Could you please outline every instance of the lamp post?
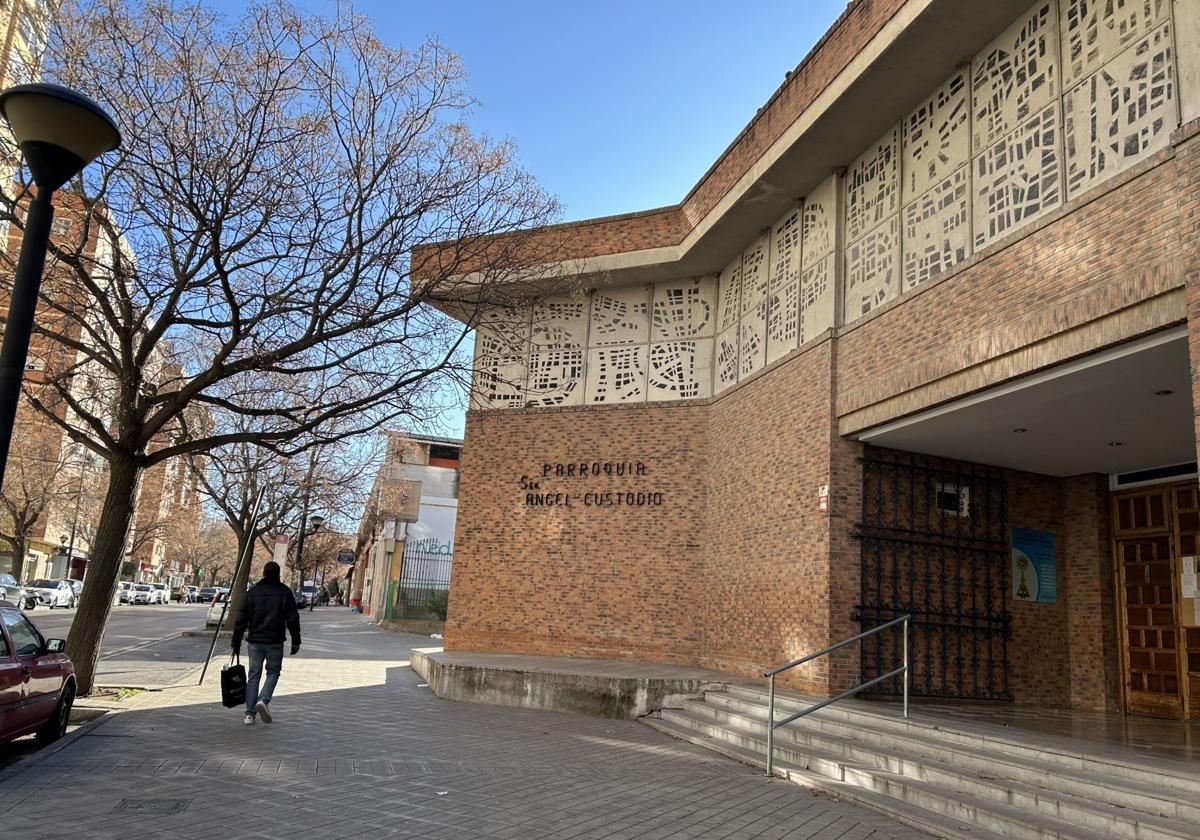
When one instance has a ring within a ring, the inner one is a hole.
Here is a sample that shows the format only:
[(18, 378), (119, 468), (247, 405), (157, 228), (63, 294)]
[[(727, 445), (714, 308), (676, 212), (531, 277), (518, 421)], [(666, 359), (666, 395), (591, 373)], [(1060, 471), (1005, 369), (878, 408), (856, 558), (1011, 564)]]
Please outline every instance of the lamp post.
[(99, 105), (76, 91), (54, 84), (40, 83), (14, 86), (0, 93), (0, 115), (8, 122), (38, 189), (28, 208), (21, 251), (18, 260), (0, 354), (0, 485), (3, 481), (53, 218), (52, 194), (102, 154), (117, 148), (121, 139), (117, 125)]
[[(306, 534), (315, 534), (321, 527), (324, 521), (324, 517), (318, 513), (309, 517), (306, 507), (302, 514), (296, 552), (296, 564), (299, 575), (299, 585), (302, 592), (304, 579), (303, 564), (303, 553)], [(311, 529), (307, 526), (311, 520)]]

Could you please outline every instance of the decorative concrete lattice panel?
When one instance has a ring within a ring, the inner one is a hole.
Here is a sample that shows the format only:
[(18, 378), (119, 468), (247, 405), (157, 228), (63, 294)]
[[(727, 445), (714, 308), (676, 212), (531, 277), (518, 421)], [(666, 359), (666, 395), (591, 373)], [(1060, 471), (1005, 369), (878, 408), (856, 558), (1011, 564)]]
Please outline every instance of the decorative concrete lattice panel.
[(763, 298), (756, 305), (753, 310), (743, 315), (739, 325), (739, 379), (748, 376), (763, 367), (766, 361), (767, 299)]
[(626, 288), (597, 290), (592, 294), (591, 307), (591, 322), (588, 340), (590, 346), (646, 343), (649, 339), (650, 326), (649, 311), (651, 290), (647, 285)]
[(836, 264), (836, 254), (830, 253), (823, 259), (802, 273), (800, 284), (801, 321), (798, 341), (802, 343), (811, 339), (834, 325), (834, 275)]
[(899, 289), (899, 218), (895, 216), (846, 248), (846, 289), (843, 322), (849, 323), (897, 296)]
[(767, 349), (766, 362), (771, 363), (797, 348), (799, 344), (800, 316), (800, 283), (798, 278), (781, 288), (773, 287), (767, 302)]
[(938, 276), (965, 259), (971, 252), (968, 183), (968, 168), (963, 166), (938, 183), (934, 188), (906, 206), (904, 213), (903, 244), (903, 291), (907, 291), (923, 282)]
[(818, 262), (834, 250), (835, 246), (837, 181), (836, 176), (831, 176), (814, 189), (806, 198), (803, 208), (803, 240), (801, 263), (802, 270), (806, 270)]
[(716, 340), (715, 351), (716, 355), (714, 370), (714, 391), (718, 394), (737, 382), (738, 374), (738, 345), (739, 329), (736, 323), (731, 328), (720, 333)]
[(1098, 70), (1125, 49), (1146, 35), (1169, 18), (1170, 0), (1060, 0), (1064, 86), (1069, 86)]
[(1058, 46), (1058, 19), (1054, 2), (1039, 2), (975, 57), (972, 66), (972, 89), (974, 118), (972, 147), (975, 151), (989, 146), (1024, 125), (1059, 96), (1057, 60)]
[(527, 404), (531, 406), (570, 406), (582, 404), (584, 395), (584, 350), (575, 348), (536, 351), (531, 354), (529, 366)]
[(647, 390), (647, 360), (648, 350), (646, 345), (603, 347), (589, 350), (587, 362), (586, 383), (586, 403), (642, 402), (646, 400)]
[(524, 406), (526, 397), (525, 385), (528, 369), (526, 357), (504, 357), (477, 355), (475, 362), (471, 400), (472, 409), (493, 409), (516, 408)]
[(742, 253), (740, 313), (743, 317), (760, 306), (767, 296), (769, 279), (768, 250), (770, 239), (764, 234)]
[(742, 255), (740, 254), (719, 274), (718, 289), (719, 304), (718, 311), (718, 331), (723, 332), (736, 325), (740, 312), (740, 305), (742, 269)]
[(893, 128), (875, 143), (848, 169), (846, 177), (846, 236), (848, 240), (855, 240), (896, 214), (899, 209), (899, 128)]
[(713, 359), (713, 338), (687, 341), (674, 341), (651, 344), (649, 350), (649, 400), (653, 402), (694, 398), (706, 398), (712, 395)]
[(516, 309), (497, 307), (489, 307), (480, 310), (476, 332), (476, 345), (477, 353), (487, 356), (527, 356), (529, 349), (531, 312), (527, 309)]
[(589, 307), (587, 299), (562, 298), (549, 299), (537, 304), (533, 308), (531, 339), (535, 351), (545, 349), (572, 348), (584, 348), (587, 342), (588, 312)]
[(968, 163), (970, 155), (970, 129), (967, 73), (961, 70), (940, 86), (934, 94), (911, 113), (902, 124), (903, 144), (903, 199), (906, 203), (940, 185), (954, 172)]
[(714, 335), (716, 319), (716, 279), (712, 277), (696, 279), (658, 283), (653, 288), (652, 337), (655, 341), (694, 338)]
[(1178, 124), (1178, 115), (1171, 30), (1169, 25), (1163, 25), (1119, 55), (1066, 94), (1064, 106), (1068, 197), (1072, 198), (1099, 182), (1119, 172), (1167, 144), (1171, 132)]
[(1008, 137), (990, 147), (974, 160), (973, 211), (974, 245), (976, 250), (1015, 230), (1061, 203), (1059, 123), (1058, 106), (1056, 102), (1045, 109)]

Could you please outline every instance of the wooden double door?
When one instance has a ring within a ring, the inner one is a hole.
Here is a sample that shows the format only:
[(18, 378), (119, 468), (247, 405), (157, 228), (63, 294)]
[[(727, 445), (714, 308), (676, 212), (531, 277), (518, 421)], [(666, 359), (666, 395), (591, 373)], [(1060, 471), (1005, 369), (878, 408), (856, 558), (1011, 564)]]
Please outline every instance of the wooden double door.
[(1188, 719), (1200, 716), (1200, 601), (1194, 589), (1197, 557), (1200, 552), (1200, 497), (1195, 480), (1183, 483), (1150, 487), (1116, 494), (1112, 497), (1112, 524), (1124, 700), (1128, 712)]

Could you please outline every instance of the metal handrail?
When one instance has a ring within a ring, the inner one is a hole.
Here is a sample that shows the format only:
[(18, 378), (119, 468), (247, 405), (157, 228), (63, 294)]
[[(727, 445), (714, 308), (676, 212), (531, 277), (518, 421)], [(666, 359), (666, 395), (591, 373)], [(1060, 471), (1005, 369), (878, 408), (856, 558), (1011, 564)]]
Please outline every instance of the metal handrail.
[[(769, 704), (767, 726), (767, 776), (773, 776), (773, 736), (774, 730), (831, 704), (903, 673), (903, 718), (909, 719), (909, 624), (912, 614), (906, 614), (874, 628), (828, 646), (816, 652), (794, 660), (765, 672), (764, 676), (769, 678)], [(778, 674), (823, 656), (897, 625), (903, 624), (903, 662), (901, 666), (891, 671), (808, 707), (779, 721), (775, 721), (775, 681)]]

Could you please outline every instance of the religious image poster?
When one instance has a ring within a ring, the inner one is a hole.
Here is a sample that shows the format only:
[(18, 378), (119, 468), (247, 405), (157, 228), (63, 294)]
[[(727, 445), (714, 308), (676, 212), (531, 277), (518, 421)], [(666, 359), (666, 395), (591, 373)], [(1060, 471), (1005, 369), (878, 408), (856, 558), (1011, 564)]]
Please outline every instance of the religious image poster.
[(1057, 575), (1054, 534), (1050, 532), (1015, 528), (1011, 532), (1012, 546), (1012, 583), (1014, 600), (1041, 603), (1057, 603)]

